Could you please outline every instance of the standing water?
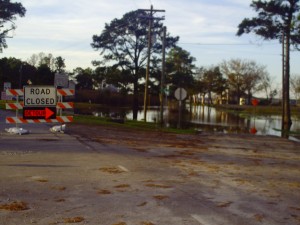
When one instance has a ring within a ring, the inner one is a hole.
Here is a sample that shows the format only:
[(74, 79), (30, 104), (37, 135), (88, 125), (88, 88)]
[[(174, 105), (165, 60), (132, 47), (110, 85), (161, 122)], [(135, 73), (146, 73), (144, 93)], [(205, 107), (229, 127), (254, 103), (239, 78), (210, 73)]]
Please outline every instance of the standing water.
[[(185, 109), (184, 117), (182, 118), (183, 128), (194, 128), (198, 130), (225, 133), (252, 133), (258, 135), (270, 135), (281, 136), (281, 116), (276, 115), (260, 116), (245, 116), (241, 114), (225, 111), (224, 110), (206, 106), (193, 106), (191, 110)], [(97, 116), (108, 116), (115, 113), (124, 116), (128, 119), (132, 119), (132, 110), (128, 109), (121, 109), (102, 107), (103, 108), (91, 109), (92, 110), (85, 109), (84, 112), (78, 112), (80, 115), (81, 113), (88, 114), (93, 114)], [(168, 127), (178, 127), (178, 112), (165, 109), (164, 114), (164, 124)], [(160, 115), (159, 107), (150, 107), (147, 112), (147, 122), (159, 123)], [(300, 120), (296, 116), (291, 119), (293, 123), (290, 131), (300, 137)], [(137, 120), (141, 122), (144, 118), (144, 113), (142, 109), (138, 111)]]
[[(194, 127), (200, 130), (206, 131), (210, 131), (228, 133), (250, 133), (256, 130), (256, 135), (270, 135), (281, 136), (281, 116), (276, 115), (258, 116), (249, 116), (245, 117), (241, 115), (236, 113), (232, 113), (224, 110), (206, 106), (193, 106), (192, 111), (187, 112), (183, 120), (185, 124), (190, 124), (187, 126)], [(174, 113), (170, 113), (165, 109), (164, 115), (165, 125), (176, 127), (178, 119), (178, 115)], [(155, 108), (152, 108), (147, 111), (147, 122), (155, 122), (159, 121), (160, 114), (159, 111), (159, 107)], [(292, 119), (293, 123), (290, 131), (299, 133), (296, 135), (300, 136), (300, 122), (299, 118), (293, 117)], [(143, 121), (143, 110), (138, 111), (138, 120)], [(128, 112), (126, 115), (127, 118), (132, 118), (132, 112)]]

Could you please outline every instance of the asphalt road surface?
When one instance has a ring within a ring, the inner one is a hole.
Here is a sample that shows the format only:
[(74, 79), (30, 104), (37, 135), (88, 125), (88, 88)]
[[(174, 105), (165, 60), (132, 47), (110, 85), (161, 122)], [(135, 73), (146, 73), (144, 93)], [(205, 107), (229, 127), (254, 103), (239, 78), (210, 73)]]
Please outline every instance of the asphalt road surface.
[(14, 126), (5, 124), (4, 119), (8, 112), (0, 111), (0, 225), (23, 225), (34, 224), (45, 225), (62, 224), (119, 225), (280, 225), (300, 225), (300, 143), (274, 137), (260, 137), (245, 135), (223, 135), (219, 134), (181, 135), (113, 129), (109, 127), (97, 127), (72, 124), (67, 126), (67, 133), (50, 133), (49, 128), (53, 125), (45, 124), (21, 125), (25, 129), (31, 130), (29, 135), (10, 135), (3, 129)]

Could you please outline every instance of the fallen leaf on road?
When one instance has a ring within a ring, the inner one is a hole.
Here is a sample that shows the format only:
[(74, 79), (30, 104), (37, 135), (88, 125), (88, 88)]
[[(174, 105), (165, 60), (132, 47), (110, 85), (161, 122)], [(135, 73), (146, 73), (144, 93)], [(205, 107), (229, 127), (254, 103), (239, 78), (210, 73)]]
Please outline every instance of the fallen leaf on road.
[(24, 202), (13, 202), (9, 204), (4, 204), (0, 205), (0, 209), (11, 211), (20, 211), (27, 210), (30, 208), (26, 205), (28, 204)]
[(83, 217), (75, 217), (73, 218), (66, 218), (64, 219), (64, 223), (79, 223), (85, 220), (84, 219)]
[(222, 208), (230, 206), (232, 203), (231, 201), (225, 201), (227, 202), (222, 202), (218, 204), (217, 205), (217, 206)]
[(103, 168), (99, 168), (100, 171), (109, 173), (114, 174), (122, 173), (125, 172), (120, 169), (116, 167), (105, 167)]

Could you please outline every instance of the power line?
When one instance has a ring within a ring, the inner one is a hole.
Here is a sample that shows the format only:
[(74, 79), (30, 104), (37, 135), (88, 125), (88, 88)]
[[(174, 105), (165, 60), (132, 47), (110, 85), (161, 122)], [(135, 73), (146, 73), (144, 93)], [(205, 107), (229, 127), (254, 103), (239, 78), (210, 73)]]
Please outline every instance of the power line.
[(190, 45), (195, 45), (212, 46), (251, 46), (256, 45), (254, 46), (270, 45), (278, 45), (278, 43), (261, 44), (249, 43), (198, 43), (194, 42), (196, 43), (190, 42), (180, 42), (177, 44)]

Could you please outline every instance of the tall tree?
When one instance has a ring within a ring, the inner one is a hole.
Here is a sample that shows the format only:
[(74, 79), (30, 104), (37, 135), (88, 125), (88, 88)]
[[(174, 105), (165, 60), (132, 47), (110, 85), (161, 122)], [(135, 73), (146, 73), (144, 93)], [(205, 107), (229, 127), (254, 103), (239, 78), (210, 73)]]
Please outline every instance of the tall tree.
[(211, 68), (205, 69), (202, 70), (201, 78), (202, 84), (203, 84), (205, 89), (208, 94), (208, 96), (210, 104), (213, 104), (212, 97), (212, 93), (213, 93), (217, 94), (220, 98), (221, 99), (224, 92), (226, 91), (227, 87), (227, 82), (220, 70), (220, 69), (221, 68), (212, 66)]
[(14, 58), (5, 58), (7, 57), (0, 59), (0, 81), (9, 82), (11, 82), (12, 86), (12, 88), (19, 88), (21, 84), (22, 80), (21, 73), (20, 75), (20, 70), (22, 63), (22, 61), (18, 59)]
[[(147, 57), (148, 41), (147, 34), (148, 20), (142, 18), (142, 16), (147, 17), (147, 13), (140, 11), (133, 11), (126, 14), (120, 19), (113, 19), (110, 23), (106, 23), (104, 29), (100, 35), (94, 35), (92, 44), (91, 45), (95, 50), (99, 50), (102, 57), (102, 64), (108, 63), (112, 64), (121, 70), (130, 72), (128, 78), (128, 79), (133, 87), (134, 100), (133, 105), (134, 114), (133, 115), (133, 119), (137, 119), (139, 84), (144, 76), (144, 70)], [(160, 21), (155, 20), (153, 23), (153, 29), (152, 31), (153, 35), (160, 35), (163, 25)], [(162, 52), (162, 43), (157, 41), (152, 46), (151, 51), (153, 56)], [(175, 45), (179, 38), (168, 35), (166, 39), (166, 48), (168, 48)]]
[(77, 67), (79, 68), (74, 69), (74, 71), (75, 77), (78, 83), (77, 83), (76, 87), (79, 89), (83, 89), (92, 90), (93, 88), (94, 83), (93, 78), (93, 72), (91, 68), (88, 68), (84, 69)]
[(64, 59), (60, 56), (58, 57), (56, 57), (54, 61), (55, 67), (57, 72), (60, 73), (64, 72), (64, 68), (66, 67), (65, 64), (65, 59)]
[(37, 76), (35, 80), (36, 80), (34, 84), (39, 85), (53, 85), (54, 83), (54, 72), (52, 72), (50, 68), (45, 64), (41, 64), (37, 69)]
[(266, 40), (278, 39), (283, 45), (285, 50), (284, 54), (283, 65), (283, 97), (282, 133), (282, 137), (286, 137), (285, 130), (289, 130), (292, 123), (290, 111), (290, 98), (289, 94), (290, 84), (289, 80), (290, 78), (290, 46), (292, 45), (297, 48), (300, 43), (300, 28), (298, 14), (300, 10), (299, 0), (272, 0), (268, 1), (262, 0), (253, 0), (251, 6), (258, 14), (258, 16), (251, 19), (245, 18), (239, 25), (237, 35), (239, 35), (252, 32), (262, 37)]
[(191, 88), (193, 84), (194, 78), (193, 76), (195, 72), (196, 67), (195, 67), (194, 63), (196, 59), (190, 55), (190, 53), (178, 46), (173, 48), (168, 52), (166, 59), (166, 73), (172, 75), (168, 77), (168, 82), (177, 87), (187, 88)]
[(128, 78), (130, 75), (130, 71), (120, 70), (116, 67), (115, 66), (109, 67), (104, 67), (106, 66), (102, 67), (98, 67), (96, 68), (93, 76), (95, 82), (95, 86), (100, 87), (98, 88), (103, 87), (103, 85), (109, 84), (113, 85), (117, 88), (123, 93), (127, 94), (130, 90), (130, 82)]
[[(25, 16), (26, 10), (22, 5), (21, 3), (13, 2), (9, 0), (0, 0), (0, 53), (4, 50), (2, 49), (7, 47), (6, 38), (8, 38), (10, 32), (16, 29), (16, 27), (13, 21), (16, 20), (16, 16), (20, 16), (21, 17)], [(10, 24), (6, 26), (7, 23), (11, 23)]]

